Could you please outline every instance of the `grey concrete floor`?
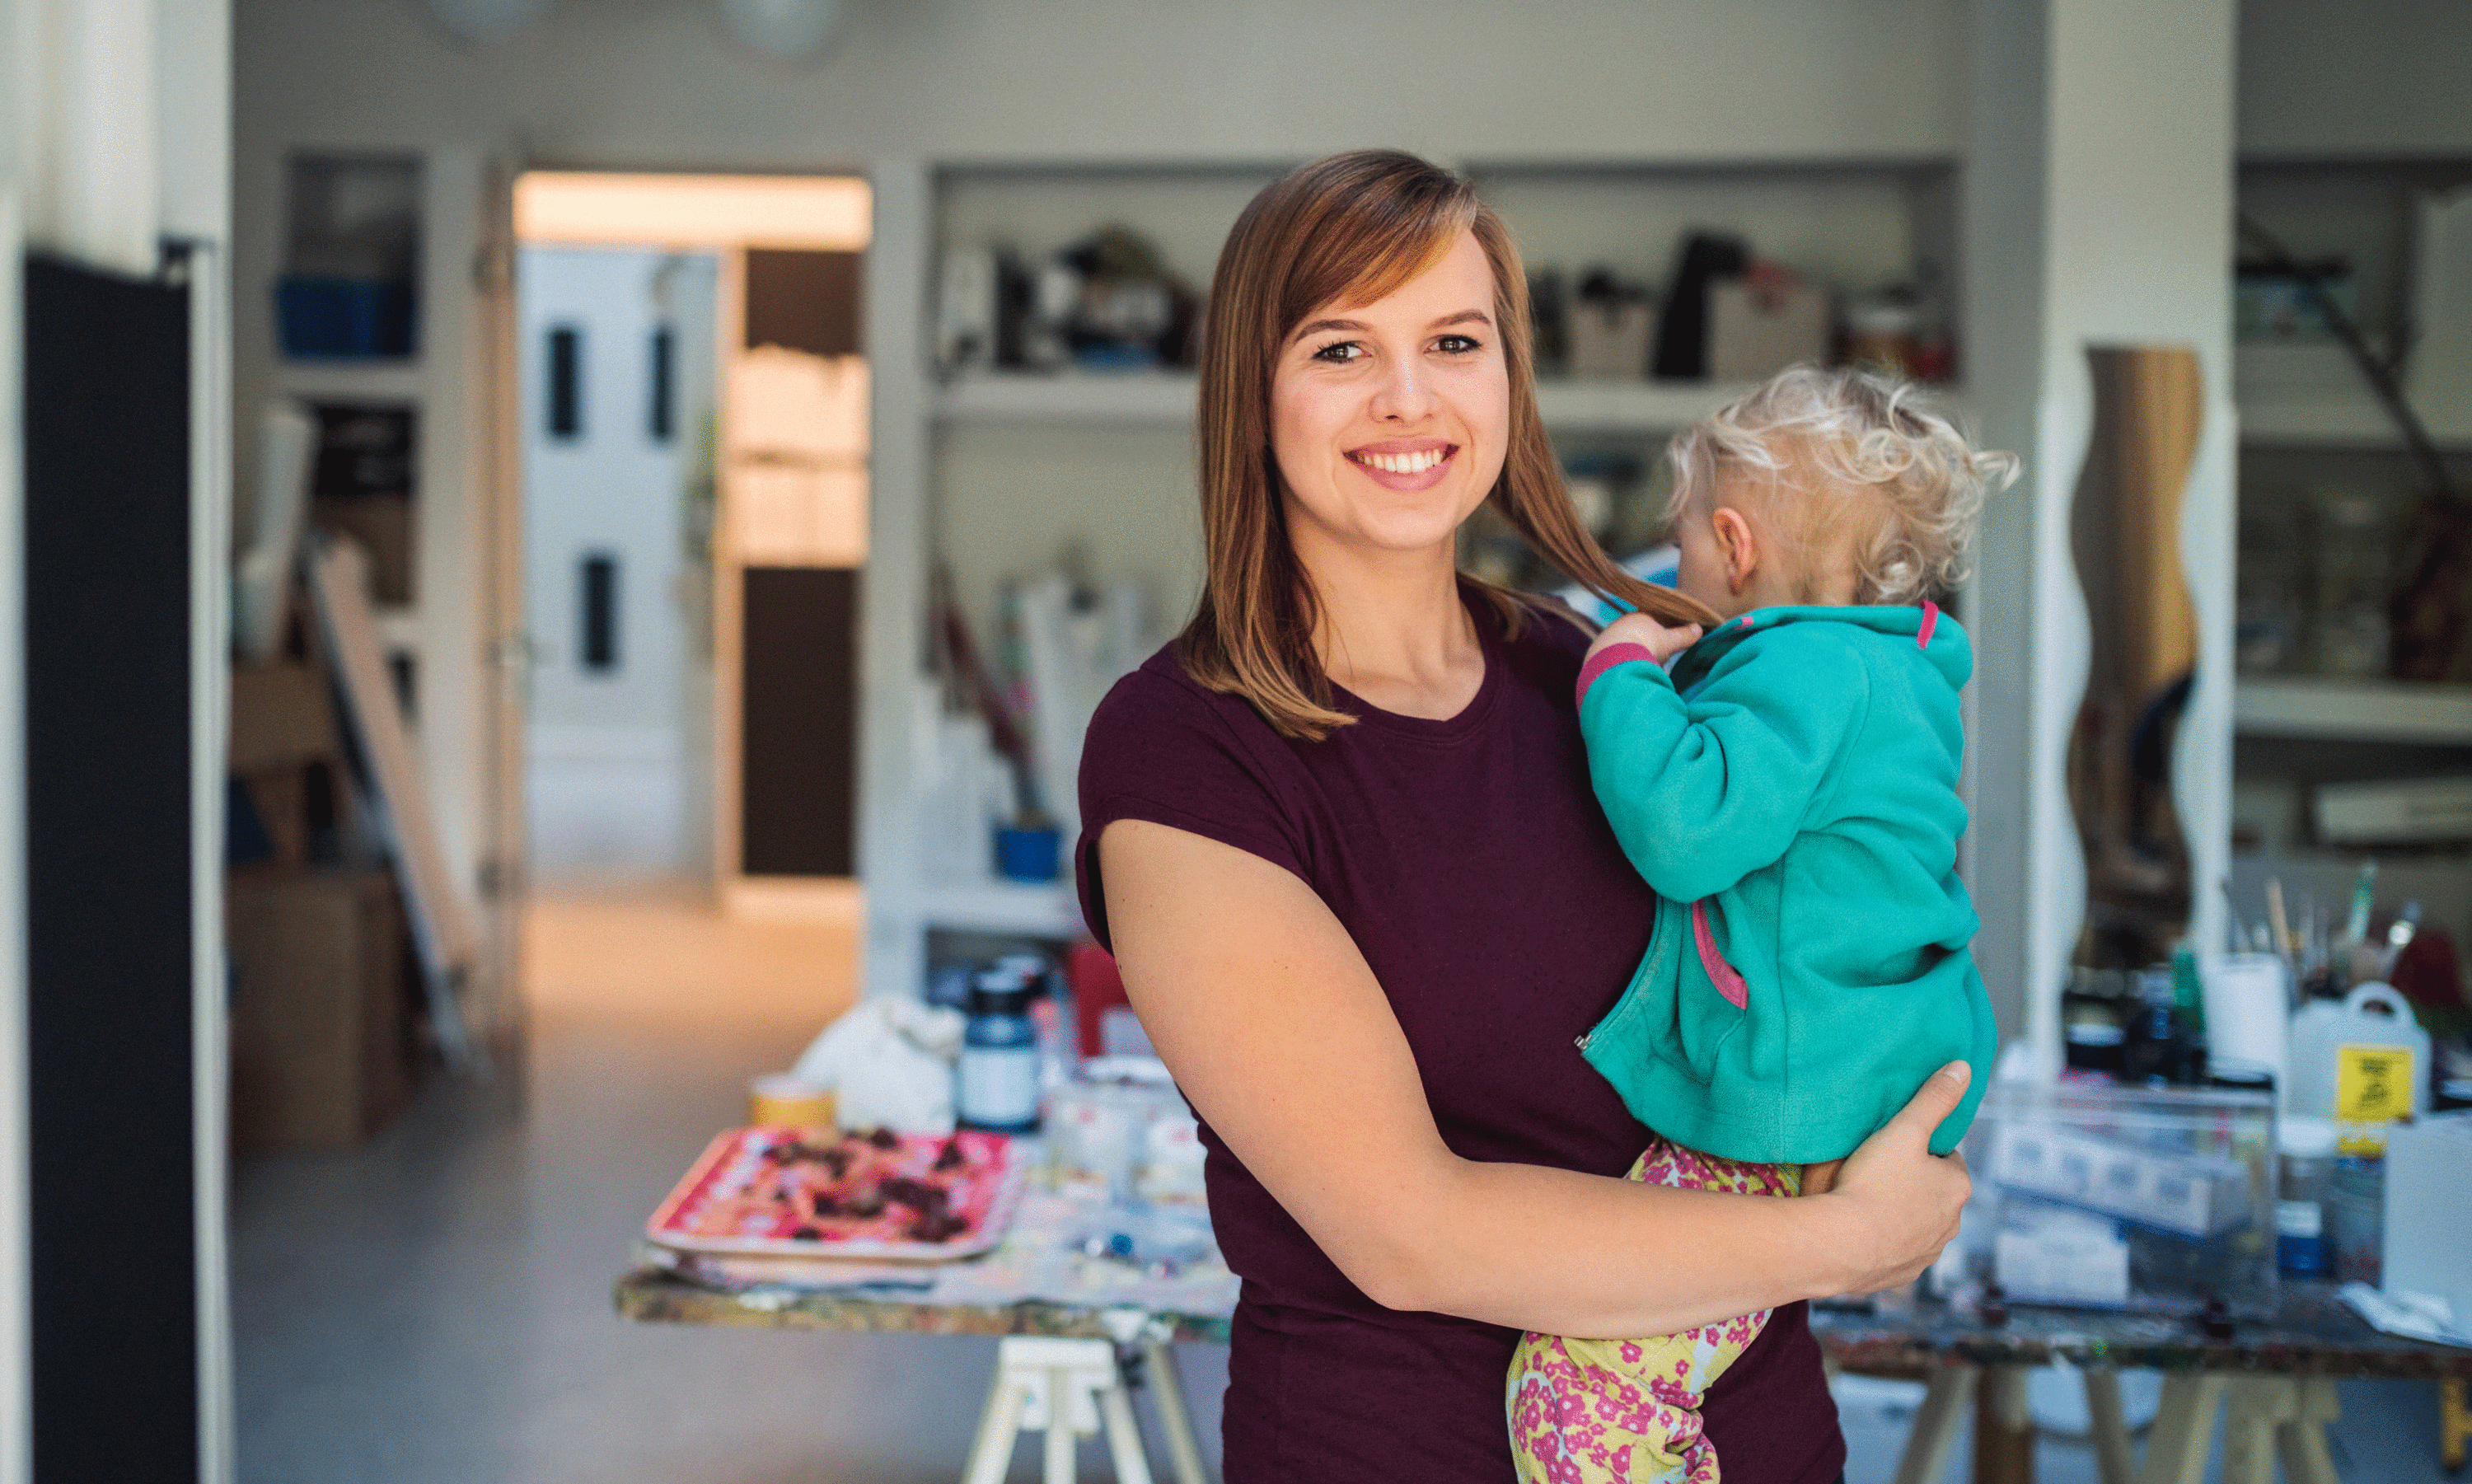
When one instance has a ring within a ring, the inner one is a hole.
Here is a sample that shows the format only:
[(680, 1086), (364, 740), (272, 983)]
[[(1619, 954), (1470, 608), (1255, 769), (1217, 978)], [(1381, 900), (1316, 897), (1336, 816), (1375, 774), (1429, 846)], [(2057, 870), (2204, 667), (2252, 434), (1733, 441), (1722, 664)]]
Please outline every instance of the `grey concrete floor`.
[[(714, 1131), (738, 1120), (746, 1077), (784, 1066), (848, 994), (849, 930), (734, 926), (677, 896), (538, 904), (532, 915), (529, 984), (535, 1022), (524, 1068), (485, 1089), (435, 1081), (397, 1125), (357, 1151), (246, 1159), (235, 1171), (232, 1244), (240, 1475), (247, 1484), (947, 1484), (959, 1475), (993, 1361), (994, 1341), (953, 1337), (820, 1334), (632, 1326), (614, 1317), (608, 1296), (643, 1219)], [(2333, 1448), (2345, 1480), (2437, 1484), (2434, 1387), (2415, 1383), (2346, 1383)], [(1890, 1480), (1919, 1389), (1855, 1379), (1840, 1383), (1853, 1484)], [(1188, 1399), (1215, 1474), (1224, 1350), (1179, 1346)], [(2047, 1436), (2037, 1449), (2041, 1484), (2094, 1484), (2086, 1448)], [(1015, 1484), (1036, 1478), (1035, 1448), (1026, 1440), (1011, 1469)], [(1107, 1477), (1102, 1450), (1084, 1445), (1083, 1478)], [(1962, 1444), (1950, 1478), (1967, 1475)]]
[[(846, 965), (848, 936), (774, 931), (771, 957), (674, 920), (685, 907), (658, 899), (615, 911), (545, 904), (534, 923), (553, 940), (535, 958), (535, 1027), (523, 1074), (484, 1089), (435, 1081), (395, 1127), (354, 1152), (246, 1159), (234, 1173), (233, 1261), (240, 1477), (249, 1484), (922, 1484), (958, 1478), (993, 1365), (994, 1341), (955, 1337), (823, 1334), (635, 1326), (615, 1318), (608, 1294), (649, 1212), (714, 1132), (743, 1119), (745, 1079), (787, 1065), (846, 994), (847, 973), (796, 972), (799, 961)], [(1178, 1346), (1195, 1422), (1214, 1463), (1224, 1350)], [(1013, 1479), (1037, 1477), (1034, 1439), (1017, 1450)], [(600, 989), (556, 976), (598, 964), (609, 978)], [(1084, 1445), (1086, 1476), (1105, 1477), (1103, 1448)]]

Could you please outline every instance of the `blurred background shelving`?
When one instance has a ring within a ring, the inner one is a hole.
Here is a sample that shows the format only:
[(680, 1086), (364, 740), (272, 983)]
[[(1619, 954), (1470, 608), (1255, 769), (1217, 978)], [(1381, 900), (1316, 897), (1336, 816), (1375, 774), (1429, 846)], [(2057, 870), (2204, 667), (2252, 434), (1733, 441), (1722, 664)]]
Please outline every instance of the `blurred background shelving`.
[[(2396, 647), (2394, 602), (2425, 559), (2427, 476), (2355, 362), (2305, 307), (2287, 324), (2262, 313), (2280, 286), (2257, 278), (2259, 251), (2248, 239), (2236, 293), (2235, 393), (2241, 435), (2234, 769), (2234, 898), (2253, 906), (2268, 875), (2332, 911), (2362, 858), (2380, 858), (2384, 898), (2422, 899), (2429, 919), (2460, 935), (2472, 928), (2472, 842), (2399, 826), (2393, 839), (2357, 839), (2331, 826), (2326, 800), (2365, 786), (2413, 797), (2472, 777), (2472, 668), (2413, 658)], [(2472, 491), (2472, 323), (2455, 295), (2472, 158), (2421, 156), (2341, 160), (2249, 158), (2237, 171), (2238, 209), (2318, 270), (2378, 354), (2390, 360), (2457, 491)]]

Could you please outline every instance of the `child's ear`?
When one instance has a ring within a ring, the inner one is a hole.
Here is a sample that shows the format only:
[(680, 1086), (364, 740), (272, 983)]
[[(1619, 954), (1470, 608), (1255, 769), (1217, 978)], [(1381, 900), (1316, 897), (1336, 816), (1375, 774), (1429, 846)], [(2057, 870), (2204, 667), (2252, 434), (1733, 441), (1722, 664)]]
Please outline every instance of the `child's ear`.
[(1726, 579), (1729, 592), (1739, 595), (1744, 590), (1758, 563), (1758, 553), (1755, 536), (1749, 523), (1740, 512), (1730, 507), (1720, 507), (1713, 513), (1712, 519), (1716, 538), (1725, 557)]

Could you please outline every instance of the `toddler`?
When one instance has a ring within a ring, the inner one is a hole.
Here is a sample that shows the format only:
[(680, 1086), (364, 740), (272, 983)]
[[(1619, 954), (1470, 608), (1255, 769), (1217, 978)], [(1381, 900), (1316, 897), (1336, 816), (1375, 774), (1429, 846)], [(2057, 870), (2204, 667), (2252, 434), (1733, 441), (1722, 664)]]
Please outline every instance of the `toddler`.
[[(1983, 1093), (1995, 1042), (1993, 1017), (1967, 947), (1978, 923), (1955, 867), (1966, 815), (1957, 794), (1961, 748), (1959, 695), (1973, 663), (1965, 634), (1930, 600), (1953, 585), (1986, 490), (2015, 478), (2013, 456), (1972, 450), (1949, 422), (1912, 404), (1912, 387), (1860, 371), (1793, 368), (1674, 439), (1669, 448), (1679, 586), (1724, 620), (1705, 634), (1631, 613), (1607, 626), (1588, 651), (1578, 686), (1593, 784), (1623, 849), (1660, 898), (1647, 957), (1611, 1014), (1580, 1042), (1585, 1057), (1657, 1137), (1628, 1178), (1691, 1188), (1788, 1196), (1824, 1191), (1844, 1156), (1893, 1114), (1936, 1068), (1962, 1056), (1975, 1071), (1963, 1100), (1934, 1133), (1935, 1153), (1957, 1146)], [(1525, 1335), (1509, 1375), (1509, 1408), (1521, 1480), (1715, 1482), (1720, 1469), (1698, 1414), (1706, 1388), (1761, 1332), (1767, 1311), (1681, 1333), (1629, 1341)]]

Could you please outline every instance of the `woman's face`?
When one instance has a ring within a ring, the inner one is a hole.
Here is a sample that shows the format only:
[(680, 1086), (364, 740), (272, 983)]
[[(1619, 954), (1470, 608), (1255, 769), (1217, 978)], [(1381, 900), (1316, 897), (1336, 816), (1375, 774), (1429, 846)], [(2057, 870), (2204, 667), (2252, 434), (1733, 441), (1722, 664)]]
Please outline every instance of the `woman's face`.
[(1272, 387), (1272, 439), (1292, 537), (1302, 554), (1321, 545), (1403, 553), (1449, 547), (1456, 528), (1490, 492), (1504, 466), (1509, 426), (1509, 374), (1497, 324), (1491, 267), (1477, 238), (1465, 232), (1432, 267), (1370, 305), (1320, 305), (1282, 346)]

